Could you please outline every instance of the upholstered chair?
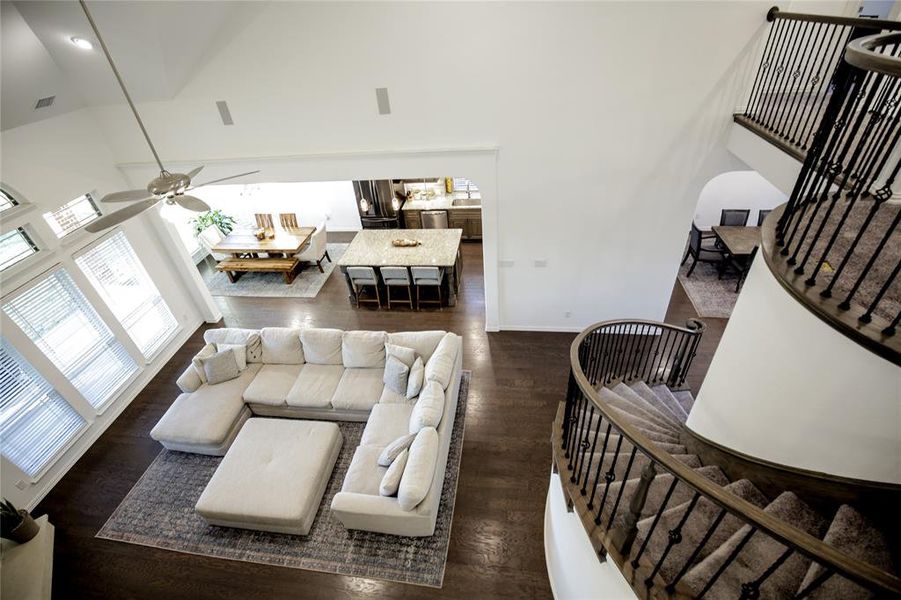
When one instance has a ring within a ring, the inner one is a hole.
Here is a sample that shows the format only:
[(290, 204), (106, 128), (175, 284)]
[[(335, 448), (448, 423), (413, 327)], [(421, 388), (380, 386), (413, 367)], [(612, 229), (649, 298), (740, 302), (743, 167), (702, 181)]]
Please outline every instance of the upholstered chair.
[(316, 228), (308, 243), (296, 256), (300, 261), (309, 262), (315, 262), (321, 273), (325, 272), (320, 262), (325, 259), (332, 262), (327, 250), (327, 233), (325, 221)]
[[(411, 267), (411, 272), (414, 286), (416, 287), (416, 295), (417, 307), (419, 307), (424, 303), (442, 305), (442, 284), (444, 277), (444, 269), (436, 267)], [(437, 299), (421, 300), (421, 291), (424, 287), (437, 290)]]
[[(400, 266), (387, 266), (380, 268), (381, 277), (386, 287), (387, 293), (387, 306), (390, 310), (392, 302), (403, 302), (408, 303), (410, 308), (413, 309), (413, 297), (410, 274), (406, 267)], [(398, 289), (401, 288), (406, 288), (406, 297), (399, 300), (392, 300), (391, 295), (393, 289)]]
[(230, 255), (221, 253), (214, 252), (212, 249), (222, 241), (226, 237), (216, 225), (210, 225), (199, 233), (197, 237), (200, 244), (217, 263), (231, 257)]
[[(374, 267), (360, 267), (347, 267), (347, 275), (350, 281), (356, 297), (357, 308), (360, 307), (361, 302), (376, 303), (381, 309), (381, 304), (378, 280)], [(361, 293), (368, 287), (372, 287), (375, 291), (376, 300), (369, 298), (365, 299), (361, 298)]]

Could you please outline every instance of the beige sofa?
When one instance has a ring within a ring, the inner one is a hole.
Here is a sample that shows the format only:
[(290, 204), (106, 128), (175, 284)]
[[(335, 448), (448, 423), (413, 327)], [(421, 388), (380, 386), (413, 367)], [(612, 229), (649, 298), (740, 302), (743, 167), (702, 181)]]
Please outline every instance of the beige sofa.
[[(304, 419), (361, 421), (367, 423), (340, 492), (333, 500), (332, 511), (347, 528), (424, 537), (434, 532), (462, 375), (462, 341), (459, 336), (441, 331), (391, 333), (310, 328), (264, 328), (260, 330), (227, 328), (206, 330), (204, 340), (211, 345), (239, 344), (245, 347), (247, 367), (235, 379), (214, 385), (205, 384), (192, 364), (176, 381), (183, 392), (153, 429), (150, 435), (170, 450), (224, 456), (249, 416), (272, 416)], [(378, 455), (386, 445), (411, 431), (411, 417), (418, 398), (407, 399), (384, 385), (385, 343), (411, 348), (423, 359), (426, 380), (440, 380), (444, 395), (443, 417), (436, 428), (437, 444), (418, 443), (409, 449), (410, 460), (418, 466), (416, 476), (404, 474), (397, 497), (380, 495), (379, 485), (388, 468), (377, 465)], [(415, 506), (403, 509), (399, 499), (412, 489), (429, 490)]]

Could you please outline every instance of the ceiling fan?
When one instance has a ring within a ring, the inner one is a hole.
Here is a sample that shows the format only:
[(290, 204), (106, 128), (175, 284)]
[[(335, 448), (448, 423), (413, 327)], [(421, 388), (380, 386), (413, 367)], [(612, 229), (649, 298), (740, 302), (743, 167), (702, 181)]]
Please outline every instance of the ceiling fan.
[(85, 228), (88, 232), (98, 232), (123, 222), (139, 214), (161, 202), (171, 205), (175, 204), (192, 211), (201, 212), (210, 210), (210, 206), (203, 200), (185, 193), (203, 186), (258, 173), (259, 169), (193, 185), (193, 178), (202, 170), (203, 166), (196, 167), (187, 173), (172, 173), (165, 168), (137, 110), (93, 18), (84, 0), (78, 1), (97, 39), (160, 170), (159, 176), (150, 181), (145, 189), (140, 189), (116, 192), (104, 196), (101, 202), (135, 202), (129, 206), (101, 217), (89, 223)]

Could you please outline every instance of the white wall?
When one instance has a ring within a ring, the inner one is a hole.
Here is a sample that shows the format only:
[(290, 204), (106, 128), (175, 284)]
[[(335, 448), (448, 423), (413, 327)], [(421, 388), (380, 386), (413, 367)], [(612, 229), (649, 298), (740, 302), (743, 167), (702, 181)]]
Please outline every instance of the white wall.
[[(0, 488), (2, 495), (23, 506), (33, 507), (109, 425), (193, 332), (205, 318), (216, 318), (207, 308), (197, 304), (190, 280), (183, 278), (178, 258), (185, 253), (168, 233), (157, 213), (153, 211), (126, 223), (121, 228), (179, 322), (180, 331), (148, 364), (109, 309), (75, 265), (72, 256), (101, 237), (81, 230), (58, 240), (41, 215), (87, 192), (98, 196), (127, 187), (127, 183), (115, 166), (113, 157), (90, 114), (78, 111), (4, 131), (0, 137), (2, 153), (2, 182), (30, 204), (5, 212), (1, 231), (6, 232), (20, 225), (27, 227), (41, 249), (37, 254), (0, 274), (0, 284), (4, 297), (30, 282), (55, 265), (60, 264), (73, 276), (80, 288), (116, 336), (143, 368), (137, 378), (99, 416), (32, 343), (3, 316), (3, 335), (89, 420), (90, 427), (37, 482), (33, 483), (4, 457), (0, 466)], [(18, 481), (26, 481), (25, 490), (14, 487)]]
[[(368, 170), (386, 154), (426, 157), (478, 149), (495, 149), (496, 196), (485, 200), (487, 231), (484, 244), (488, 306), (496, 306), (500, 328), (574, 330), (601, 319), (630, 316), (663, 319), (689, 221), (704, 183), (718, 173), (745, 167), (724, 149), (732, 112), (746, 91), (770, 3), (624, 2), (582, 3), (271, 3), (207, 64), (174, 100), (140, 105), (164, 159), (187, 164), (220, 162), (266, 167), (263, 181), (350, 180), (364, 174), (337, 168), (352, 161)], [(147, 163), (148, 153), (123, 107), (94, 109), (120, 163)], [(420, 176), (424, 173), (463, 173), (485, 187), (481, 177), (446, 164), (435, 170), (383, 173), (389, 177)], [(377, 115), (374, 87), (388, 86), (393, 114)], [(213, 102), (227, 99), (236, 124), (222, 127)], [(297, 166), (309, 175), (272, 178), (272, 163), (287, 172)]]
[(761, 257), (753, 264), (688, 420), (688, 427), (702, 436), (740, 452), (780, 464), (842, 476), (901, 484), (901, 369), (869, 352), (813, 315), (781, 287)]
[(786, 195), (755, 171), (733, 171), (716, 176), (705, 185), (701, 192), (693, 221), (702, 231), (719, 224), (722, 209), (750, 209), (748, 225), (756, 225), (759, 209), (772, 209), (788, 200)]

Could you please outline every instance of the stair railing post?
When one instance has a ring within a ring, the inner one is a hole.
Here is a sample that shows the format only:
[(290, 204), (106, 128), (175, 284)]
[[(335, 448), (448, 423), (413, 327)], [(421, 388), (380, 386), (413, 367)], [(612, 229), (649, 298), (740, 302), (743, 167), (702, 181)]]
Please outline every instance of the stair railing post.
[(643, 511), (651, 483), (657, 475), (655, 464), (650, 458), (648, 463), (642, 470), (639, 482), (636, 490), (630, 501), (628, 510), (623, 519), (623, 525), (616, 530), (618, 534), (613, 540), (623, 556), (627, 556), (637, 536), (637, 524)]

